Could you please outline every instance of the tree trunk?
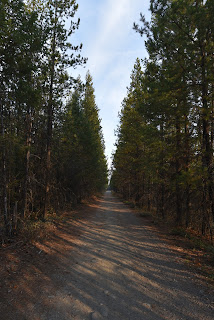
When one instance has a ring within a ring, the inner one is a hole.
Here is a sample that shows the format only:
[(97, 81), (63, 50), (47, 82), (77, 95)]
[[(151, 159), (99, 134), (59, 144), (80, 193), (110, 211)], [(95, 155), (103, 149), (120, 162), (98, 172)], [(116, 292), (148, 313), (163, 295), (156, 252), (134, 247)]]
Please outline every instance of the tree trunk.
[(176, 168), (176, 223), (177, 225), (181, 225), (182, 223), (182, 219), (181, 200), (181, 190), (180, 183), (179, 179), (181, 171), (180, 155), (181, 149), (181, 141), (180, 130), (181, 132), (180, 124), (180, 120), (179, 115), (176, 115), (176, 164), (175, 162)]
[(147, 201), (147, 209), (150, 213), (151, 207), (151, 198), (150, 191), (151, 189), (150, 185), (151, 187), (150, 177), (149, 175), (148, 180), (148, 186), (147, 190), (148, 194)]
[(213, 152), (214, 148), (214, 85), (212, 85), (212, 96), (211, 100), (212, 98), (211, 103), (211, 147)]
[(201, 50), (201, 61), (202, 81), (201, 85), (202, 91), (201, 90), (202, 98), (202, 128), (203, 132), (202, 149), (202, 164), (205, 173), (204, 184), (205, 200), (205, 201), (209, 201), (209, 205), (212, 216), (212, 219), (214, 219), (214, 208), (213, 189), (212, 170), (213, 172), (212, 165), (212, 160), (213, 156), (212, 153), (212, 149), (210, 135), (210, 117), (207, 98), (208, 98), (208, 87), (206, 75), (206, 56), (202, 45)]
[(2, 177), (3, 199), (3, 210), (4, 222), (5, 232), (7, 236), (9, 234), (9, 230), (8, 211), (8, 205), (7, 186), (7, 181), (6, 162), (5, 141), (4, 140), (5, 136), (4, 119), (3, 109), (3, 105), (2, 101), (0, 101), (1, 105), (1, 134), (3, 142), (2, 151)]
[(42, 218), (45, 219), (46, 212), (48, 208), (50, 205), (50, 188), (51, 166), (51, 160), (52, 140), (52, 136), (53, 114), (53, 89), (55, 73), (55, 62), (56, 40), (56, 29), (55, 27), (53, 32), (52, 47), (51, 64), (50, 77), (49, 98), (47, 112), (47, 131), (46, 162), (46, 171), (45, 184), (44, 205), (43, 211)]
[[(184, 155), (185, 161), (185, 170), (187, 174), (189, 170), (190, 155), (190, 151), (189, 134), (188, 119), (186, 115), (185, 118), (185, 157)], [(187, 177), (185, 192), (186, 199), (185, 204), (185, 208), (186, 218), (185, 225), (186, 223), (186, 228), (188, 228), (190, 223), (191, 218), (190, 207), (190, 185)]]
[(27, 134), (26, 143), (27, 148), (26, 159), (26, 172), (25, 177), (24, 196), (24, 202), (23, 219), (29, 212), (29, 195), (30, 177), (30, 156), (31, 152), (30, 151), (31, 145), (31, 141), (32, 123), (32, 118), (30, 110), (28, 109), (26, 117)]
[(162, 142), (161, 151), (161, 161), (160, 176), (161, 180), (160, 189), (160, 213), (163, 220), (165, 220), (165, 191), (164, 174), (164, 150), (163, 146), (164, 138), (164, 134), (163, 119), (161, 119), (160, 131), (161, 135), (161, 144)]

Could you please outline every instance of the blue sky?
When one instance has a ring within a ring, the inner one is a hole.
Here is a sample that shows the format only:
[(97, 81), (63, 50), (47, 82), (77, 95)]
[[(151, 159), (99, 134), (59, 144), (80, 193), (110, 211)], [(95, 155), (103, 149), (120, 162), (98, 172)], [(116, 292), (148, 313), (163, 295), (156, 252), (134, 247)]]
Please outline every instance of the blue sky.
[(118, 113), (121, 108), (121, 103), (126, 95), (128, 87), (130, 83), (130, 75), (137, 57), (144, 58), (147, 56), (144, 44), (144, 39), (132, 29), (134, 21), (138, 23), (141, 11), (149, 20), (149, 0), (77, 0), (79, 7), (76, 16), (80, 17), (80, 28), (73, 37), (72, 42), (75, 44), (82, 42), (83, 44), (82, 56), (87, 57), (88, 61), (85, 68), (80, 67), (72, 71), (73, 76), (80, 74), (83, 80), (88, 69), (93, 78), (97, 106), (100, 110), (99, 114), (101, 119), (106, 149), (106, 155), (110, 164), (111, 153), (114, 149), (115, 137), (114, 132), (118, 124)]

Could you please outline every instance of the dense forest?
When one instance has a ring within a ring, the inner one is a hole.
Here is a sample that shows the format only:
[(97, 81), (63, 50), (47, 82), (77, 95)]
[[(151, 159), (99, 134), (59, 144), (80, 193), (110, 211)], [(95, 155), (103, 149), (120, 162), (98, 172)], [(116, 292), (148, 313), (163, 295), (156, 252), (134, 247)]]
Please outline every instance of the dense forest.
[(45, 220), (46, 214), (61, 209), (68, 203), (76, 203), (101, 191), (107, 183), (107, 166), (104, 154), (104, 145), (97, 104), (96, 106), (92, 77), (88, 71), (85, 81), (72, 78), (72, 68), (78, 65), (84, 65), (87, 59), (80, 56), (82, 45), (76, 46), (71, 45), (72, 34), (78, 29), (80, 21), (74, 17), (78, 7), (75, 0), (35, 0), (1, 0), (0, 5), (0, 162), (0, 234), (13, 235), (24, 220), (35, 218)]
[(147, 37), (145, 43), (149, 57), (143, 60), (137, 59), (131, 75), (131, 82), (122, 104), (120, 115), (120, 122), (117, 132), (116, 150), (113, 156), (113, 161), (111, 185), (113, 189), (127, 199), (155, 214), (166, 221), (170, 221), (179, 226), (195, 229), (204, 235), (213, 236), (214, 206), (213, 154), (214, 148), (214, 4), (213, 0), (203, 1), (199, 0), (150, 0), (151, 21), (147, 22), (142, 14), (139, 24), (134, 23), (134, 30), (141, 36)]

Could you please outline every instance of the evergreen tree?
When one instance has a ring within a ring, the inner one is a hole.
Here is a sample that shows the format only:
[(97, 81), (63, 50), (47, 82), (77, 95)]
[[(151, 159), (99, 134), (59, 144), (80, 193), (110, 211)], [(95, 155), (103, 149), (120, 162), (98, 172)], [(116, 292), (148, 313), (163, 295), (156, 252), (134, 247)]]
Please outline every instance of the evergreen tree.
[[(78, 80), (70, 102), (65, 106), (65, 97), (75, 82), (73, 78), (67, 74), (67, 69), (86, 62), (78, 53), (82, 46), (71, 46), (70, 37), (79, 25), (79, 19), (73, 20), (78, 7), (75, 1), (50, 0), (44, 1), (37, 1), (5, 0), (0, 2), (0, 106), (1, 124), (0, 139), (1, 179), (0, 190), (1, 198), (0, 209), (1, 215), (0, 226), (4, 225), (7, 235), (15, 232), (17, 221), (25, 221), (33, 216), (44, 219), (47, 209), (56, 209), (63, 206), (69, 202), (75, 202), (98, 192), (105, 186), (107, 171), (102, 133), (94, 93), (92, 78), (88, 73), (85, 86)], [(72, 24), (66, 29), (68, 21)]]
[(69, 193), (75, 197), (78, 202), (85, 198), (89, 197), (94, 194), (101, 192), (107, 183), (107, 169), (106, 160), (104, 154), (104, 145), (97, 106), (96, 106), (92, 79), (89, 72), (86, 77), (86, 84), (82, 85), (80, 78), (78, 82), (69, 102), (67, 103), (66, 112), (62, 129), (62, 149), (61, 153), (62, 157), (61, 162), (63, 165), (62, 170), (60, 174)]
[(24, 5), (22, 1), (17, 0), (15, 1), (3, 1), (0, 5), (1, 26), (0, 37), (0, 68), (1, 78), (0, 83), (1, 127), (1, 143), (2, 166), (3, 170), (2, 175), (2, 190), (4, 201), (4, 212), (6, 233), (11, 233), (13, 226), (13, 210), (17, 211), (17, 196), (12, 198), (12, 195), (17, 194), (19, 187), (23, 192), (24, 186), (23, 177), (25, 170), (23, 166), (24, 160), (24, 149), (23, 142), (25, 139), (26, 128), (22, 120), (29, 115), (29, 110), (34, 107), (32, 102), (35, 98), (36, 93), (36, 89), (33, 84), (32, 74), (36, 72), (37, 58), (42, 46), (41, 31), (37, 23), (37, 17), (35, 13), (27, 13)]
[[(83, 103), (83, 107), (84, 115), (86, 120), (85, 129), (86, 136), (88, 140), (86, 144), (88, 158), (87, 163), (87, 169), (88, 171), (86, 175), (88, 178), (88, 189), (91, 190), (95, 189), (95, 191), (101, 190), (107, 182), (106, 177), (107, 169), (106, 160), (104, 154), (105, 149), (103, 136), (102, 134), (101, 121), (99, 118), (99, 110), (96, 104), (93, 85), (92, 78), (89, 71), (86, 76), (86, 81), (84, 95)], [(90, 184), (94, 186), (90, 188)]]
[[(177, 96), (177, 100), (175, 105), (177, 109), (176, 126), (176, 141), (177, 149), (180, 148), (181, 136), (181, 116), (185, 118), (186, 146), (189, 146), (188, 130), (187, 129), (189, 120), (192, 116), (191, 112), (195, 110), (195, 118), (192, 123), (193, 126), (195, 121), (199, 121), (200, 128), (198, 134), (199, 142), (201, 145), (200, 150), (202, 175), (200, 178), (203, 182), (203, 192), (202, 196), (203, 218), (204, 222), (202, 228), (205, 233), (205, 225), (210, 224), (209, 219), (210, 211), (213, 216), (213, 174), (212, 170), (213, 156), (213, 152), (211, 140), (212, 106), (210, 96), (212, 93), (212, 87), (213, 79), (209, 76), (213, 63), (212, 55), (213, 45), (213, 36), (214, 24), (212, 12), (213, 8), (213, 1), (162, 1), (156, 0), (151, 2), (152, 21), (150, 25), (141, 17), (144, 27), (135, 26), (136, 31), (140, 32), (141, 35), (146, 32), (148, 37), (146, 43), (151, 58), (155, 61), (162, 64), (170, 77), (170, 85), (174, 82), (173, 87), (169, 88), (170, 95)], [(176, 185), (177, 193), (177, 203), (180, 203), (178, 193), (180, 193), (178, 182), (181, 170), (181, 159), (176, 158), (177, 175)], [(177, 215), (177, 220), (183, 220), (178, 216), (182, 213), (180, 208), (180, 214)], [(184, 151), (189, 155), (189, 150)], [(206, 15), (206, 21), (202, 18)], [(186, 156), (186, 167), (188, 161)]]
[[(212, 74), (213, 66), (213, 36), (214, 26), (211, 11), (213, 7), (213, 1), (176, 1), (152, 0), (150, 8), (152, 16), (149, 24), (141, 14), (141, 26), (135, 24), (134, 29), (141, 35), (146, 35), (146, 46), (150, 57), (144, 60), (145, 71), (142, 79), (141, 96), (134, 96), (134, 104), (140, 106), (134, 111), (138, 113), (135, 121), (138, 134), (133, 140), (129, 137), (135, 133), (132, 128), (133, 120), (128, 105), (129, 96), (124, 100), (118, 133), (117, 149), (114, 156), (112, 183), (118, 192), (122, 192), (124, 188), (120, 188), (120, 181), (123, 181), (123, 186), (128, 185), (130, 181), (135, 181), (130, 176), (133, 169), (137, 171), (137, 165), (131, 165), (138, 157), (131, 152), (137, 142), (143, 146), (143, 151), (140, 155), (140, 198), (144, 199), (147, 192), (151, 196), (148, 200), (148, 205), (165, 219), (173, 218), (177, 225), (184, 225), (200, 229), (204, 235), (208, 230), (212, 238), (213, 204), (213, 80)], [(140, 201), (144, 207), (146, 201)], [(136, 201), (131, 193), (131, 200)], [(141, 122), (141, 129), (137, 126)], [(206, 16), (206, 22), (202, 17)], [(145, 180), (147, 187), (145, 192)], [(126, 190), (124, 196), (128, 196)], [(133, 185), (137, 186), (136, 180)]]

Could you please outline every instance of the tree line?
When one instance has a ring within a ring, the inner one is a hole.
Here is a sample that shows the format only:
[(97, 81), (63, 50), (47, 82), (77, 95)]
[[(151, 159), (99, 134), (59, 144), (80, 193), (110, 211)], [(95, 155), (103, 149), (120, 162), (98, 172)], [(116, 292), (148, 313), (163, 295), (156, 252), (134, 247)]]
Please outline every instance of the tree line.
[(35, 216), (39, 219), (45, 220), (47, 212), (61, 208), (67, 203), (77, 202), (98, 192), (105, 187), (107, 180), (107, 167), (104, 152), (104, 144), (99, 116), (99, 111), (96, 104), (92, 78), (89, 72), (86, 76), (85, 82), (72, 77), (72, 69), (79, 65), (84, 65), (87, 60), (80, 55), (82, 44), (77, 46), (71, 44), (72, 34), (78, 29), (80, 20), (75, 18), (78, 5), (75, 0), (25, 0), (1, 0), (0, 5), (0, 134), (0, 223), (1, 233), (13, 234), (17, 228), (18, 222)]
[(140, 24), (134, 23), (134, 30), (139, 34), (146, 37), (145, 45), (149, 56), (143, 60), (137, 59), (131, 75), (131, 82), (126, 96), (122, 103), (122, 109), (120, 113), (120, 122), (117, 132), (116, 150), (113, 156), (113, 163), (111, 183), (113, 189), (124, 197), (145, 208), (154, 212), (165, 220), (170, 220), (177, 225), (192, 228), (212, 238), (214, 215), (214, 193), (213, 162), (214, 138), (214, 2), (210, 0), (205, 1), (199, 0), (150, 0), (151, 21), (147, 22), (141, 13)]

